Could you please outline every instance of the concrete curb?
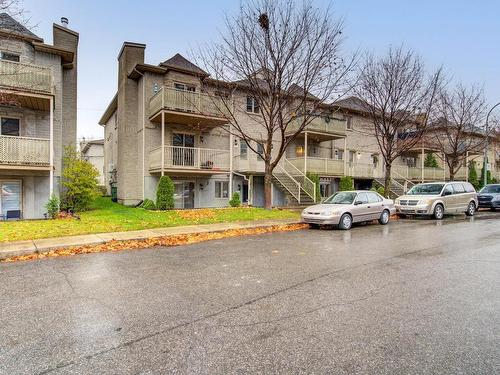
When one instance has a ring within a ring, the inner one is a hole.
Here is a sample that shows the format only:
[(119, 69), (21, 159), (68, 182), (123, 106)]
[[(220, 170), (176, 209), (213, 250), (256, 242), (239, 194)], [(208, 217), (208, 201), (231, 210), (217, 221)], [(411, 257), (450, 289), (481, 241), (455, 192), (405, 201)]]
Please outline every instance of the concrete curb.
[(48, 251), (55, 249), (67, 248), (79, 246), (103, 244), (114, 240), (118, 241), (139, 240), (176, 235), (202, 233), (218, 232), (230, 229), (240, 229), (268, 227), (278, 225), (298, 224), (301, 221), (294, 219), (282, 219), (280, 220), (270, 220), (239, 223), (220, 223), (173, 227), (157, 228), (136, 231), (104, 233), (42, 239), (18, 241), (5, 243), (0, 243), (0, 260), (12, 257), (19, 256)]

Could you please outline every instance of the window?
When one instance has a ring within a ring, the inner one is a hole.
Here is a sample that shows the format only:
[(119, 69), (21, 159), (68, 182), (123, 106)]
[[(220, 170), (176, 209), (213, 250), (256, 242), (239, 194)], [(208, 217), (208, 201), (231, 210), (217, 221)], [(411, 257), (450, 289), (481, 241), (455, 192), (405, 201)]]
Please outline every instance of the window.
[(215, 181), (215, 198), (228, 198), (229, 196), (229, 188), (228, 190), (229, 185), (228, 181)]
[(181, 83), (175, 83), (174, 85), (175, 89), (183, 91), (189, 91), (194, 92), (196, 91), (195, 86), (185, 84)]
[(374, 193), (368, 192), (370, 193), (366, 193), (368, 196), (368, 202), (371, 203), (377, 203), (382, 201), (381, 197)]
[(448, 195), (449, 195), (453, 194), (453, 190), (451, 186), (452, 185), (446, 185), (444, 189), (443, 190), (442, 194), (443, 196)]
[(20, 62), (20, 55), (18, 54), (7, 52), (1, 52), (0, 58), (3, 60), (6, 60), (16, 62)]
[(247, 95), (247, 99), (246, 108), (247, 112), (254, 113), (260, 113), (260, 110), (259, 105), (256, 99), (252, 97), (248, 96)]
[(334, 159), (337, 160), (343, 160), (344, 158), (344, 151), (339, 149), (335, 149), (337, 150), (334, 150)]
[(21, 181), (0, 181), (0, 220), (10, 218), (8, 217), (14, 218), (15, 217), (20, 218), (21, 214), (20, 212), (22, 205), (21, 199), (22, 195)]
[(247, 158), (248, 150), (248, 146), (245, 140), (240, 140), (240, 158), (246, 160)]
[(349, 162), (352, 163), (354, 162), (354, 157), (356, 153), (356, 151), (351, 151), (353, 150), (349, 151)]
[(1, 122), (0, 135), (15, 136), (20, 136), (20, 126), (19, 119), (11, 118), (1, 118)]
[(465, 190), (462, 184), (460, 183), (456, 183), (452, 184), (453, 189), (454, 193), (454, 194), (458, 194), (465, 193)]
[(258, 143), (257, 144), (257, 152), (259, 156), (260, 154), (260, 157), (263, 157), (264, 153), (264, 148), (262, 144)]
[(349, 116), (347, 117), (346, 118), (346, 127), (348, 130), (352, 130), (353, 128), (352, 122), (352, 118), (353, 117)]
[(469, 183), (464, 183), (464, 188), (466, 192), (471, 193), (476, 192), (474, 187)]
[(361, 204), (367, 204), (368, 202), (368, 200), (367, 193), (359, 193), (356, 199), (356, 202), (361, 202)]

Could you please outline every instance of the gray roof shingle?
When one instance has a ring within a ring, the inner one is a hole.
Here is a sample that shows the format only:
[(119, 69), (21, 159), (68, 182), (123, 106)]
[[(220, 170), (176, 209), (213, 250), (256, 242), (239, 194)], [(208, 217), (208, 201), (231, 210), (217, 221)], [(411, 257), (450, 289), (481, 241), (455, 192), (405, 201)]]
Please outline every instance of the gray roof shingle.
[(166, 67), (168, 68), (179, 69), (201, 75), (208, 76), (209, 74), (194, 64), (178, 53), (172, 57), (161, 63), (160, 66)]
[(8, 14), (4, 12), (5, 13), (0, 13), (0, 29), (5, 31), (26, 37), (32, 39), (43, 42), (43, 39), (39, 37), (28, 29), (28, 28), (23, 25)]

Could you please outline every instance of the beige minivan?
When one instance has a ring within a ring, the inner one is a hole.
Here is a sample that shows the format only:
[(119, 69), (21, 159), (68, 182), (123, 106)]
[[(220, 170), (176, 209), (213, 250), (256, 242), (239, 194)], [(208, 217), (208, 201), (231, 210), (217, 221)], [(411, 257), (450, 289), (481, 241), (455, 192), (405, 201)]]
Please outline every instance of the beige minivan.
[(453, 214), (464, 213), (468, 216), (473, 216), (478, 206), (478, 201), (477, 194), (473, 186), (467, 182), (435, 182), (431, 183), (423, 183), (415, 185), (409, 190), (407, 194), (400, 197), (395, 200), (396, 211), (399, 216), (414, 215), (426, 215), (431, 216), (438, 220), (442, 220), (445, 214)]

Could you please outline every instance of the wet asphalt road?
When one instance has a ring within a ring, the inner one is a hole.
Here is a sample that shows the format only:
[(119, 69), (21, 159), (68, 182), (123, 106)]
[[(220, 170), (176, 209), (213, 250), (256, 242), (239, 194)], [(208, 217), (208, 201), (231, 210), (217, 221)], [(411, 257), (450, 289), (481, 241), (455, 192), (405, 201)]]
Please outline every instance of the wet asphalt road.
[(500, 374), (500, 214), (486, 214), (471, 220), (460, 217), (437, 222), (427, 220), (394, 222), (387, 226), (371, 225), (355, 227), (352, 231), (309, 230), (221, 240), (174, 248), (106, 253), (11, 264), (0, 264), (0, 374), (55, 374), (252, 373), (417, 374), (428, 373), (451, 374)]

